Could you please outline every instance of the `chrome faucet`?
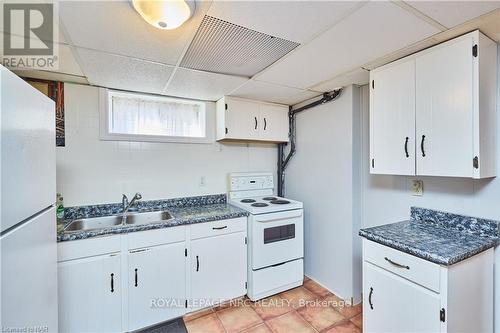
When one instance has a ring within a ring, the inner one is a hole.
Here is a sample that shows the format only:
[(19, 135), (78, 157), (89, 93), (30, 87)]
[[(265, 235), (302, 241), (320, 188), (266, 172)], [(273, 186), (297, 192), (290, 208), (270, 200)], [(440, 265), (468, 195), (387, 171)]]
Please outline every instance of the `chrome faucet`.
[(129, 203), (128, 197), (124, 194), (123, 193), (122, 200), (122, 204), (123, 208), (122, 215), (122, 224), (125, 224), (127, 214), (131, 206), (135, 204), (138, 201), (142, 199), (142, 195), (140, 193), (136, 193), (131, 201)]

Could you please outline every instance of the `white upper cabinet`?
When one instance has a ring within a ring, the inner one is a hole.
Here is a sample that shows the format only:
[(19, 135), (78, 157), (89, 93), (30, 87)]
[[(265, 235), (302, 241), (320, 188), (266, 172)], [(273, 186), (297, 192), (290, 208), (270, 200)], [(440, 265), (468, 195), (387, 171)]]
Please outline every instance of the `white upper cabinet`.
[(370, 117), (371, 121), (371, 130), (372, 173), (386, 174), (415, 175), (415, 61), (411, 59), (372, 73), (372, 84), (376, 84), (375, 90), (372, 86)]
[[(462, 177), (473, 178), (486, 178), (496, 176), (496, 97), (497, 45), (477, 30), (449, 41), (371, 71), (370, 104), (370, 128), (371, 174), (382, 174)], [(410, 157), (406, 158), (406, 146)]]
[(288, 141), (288, 107), (286, 106), (269, 104), (260, 104), (260, 120), (261, 122), (259, 127), (261, 140), (274, 141)]
[(226, 96), (218, 101), (216, 105), (217, 111), (217, 140), (236, 141), (257, 141), (280, 142), (288, 142), (288, 106), (277, 104), (248, 100)]

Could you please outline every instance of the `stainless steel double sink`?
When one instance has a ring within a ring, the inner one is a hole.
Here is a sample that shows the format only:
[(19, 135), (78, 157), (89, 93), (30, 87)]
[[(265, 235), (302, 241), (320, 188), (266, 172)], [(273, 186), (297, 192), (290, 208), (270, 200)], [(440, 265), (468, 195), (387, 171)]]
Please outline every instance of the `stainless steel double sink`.
[(75, 220), (68, 224), (63, 230), (63, 232), (72, 232), (96, 230), (100, 229), (118, 227), (132, 225), (139, 225), (165, 222), (173, 219), (173, 216), (167, 211), (154, 211), (156, 212), (133, 213), (127, 213), (125, 216), (121, 215), (110, 216), (90, 218), (86, 218)]

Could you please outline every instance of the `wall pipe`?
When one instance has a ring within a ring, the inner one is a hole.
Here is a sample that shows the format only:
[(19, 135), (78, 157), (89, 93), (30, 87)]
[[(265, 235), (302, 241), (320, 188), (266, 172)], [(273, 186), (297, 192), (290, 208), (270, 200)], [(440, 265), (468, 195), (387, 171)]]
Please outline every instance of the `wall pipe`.
[(287, 143), (278, 144), (278, 159), (277, 192), (278, 196), (284, 196), (285, 174), (285, 170), (289, 162), (296, 152), (296, 115), (301, 112), (319, 105), (321, 105), (334, 100), (340, 96), (343, 89), (339, 88), (330, 92), (324, 93), (321, 99), (318, 100), (296, 109), (294, 109), (290, 105), (288, 114), (289, 122), (289, 134), (290, 148), (286, 157), (285, 156), (285, 148)]

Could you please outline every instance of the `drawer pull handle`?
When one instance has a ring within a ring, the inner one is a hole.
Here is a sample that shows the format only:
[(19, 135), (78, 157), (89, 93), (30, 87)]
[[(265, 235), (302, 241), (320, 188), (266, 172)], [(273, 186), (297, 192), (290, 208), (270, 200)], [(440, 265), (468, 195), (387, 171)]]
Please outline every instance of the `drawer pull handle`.
[(384, 259), (388, 262), (394, 266), (398, 267), (399, 268), (404, 268), (409, 270), (410, 268), (409, 266), (400, 264), (389, 259), (390, 258), (385, 257)]
[(405, 144), (404, 146), (406, 158), (409, 158), (410, 156), (408, 150), (409, 137), (406, 137)]
[(372, 311), (373, 309), (373, 305), (372, 301), (373, 289), (374, 288), (370, 287), (369, 300), (369, 304)]
[(425, 149), (424, 148), (424, 144), (426, 136), (424, 135), (422, 135), (421, 143), (421, 147), (422, 157), (426, 157)]
[(215, 230), (219, 230), (226, 229), (227, 228), (227, 224), (226, 226), (218, 227), (214, 227), (211, 229)]

